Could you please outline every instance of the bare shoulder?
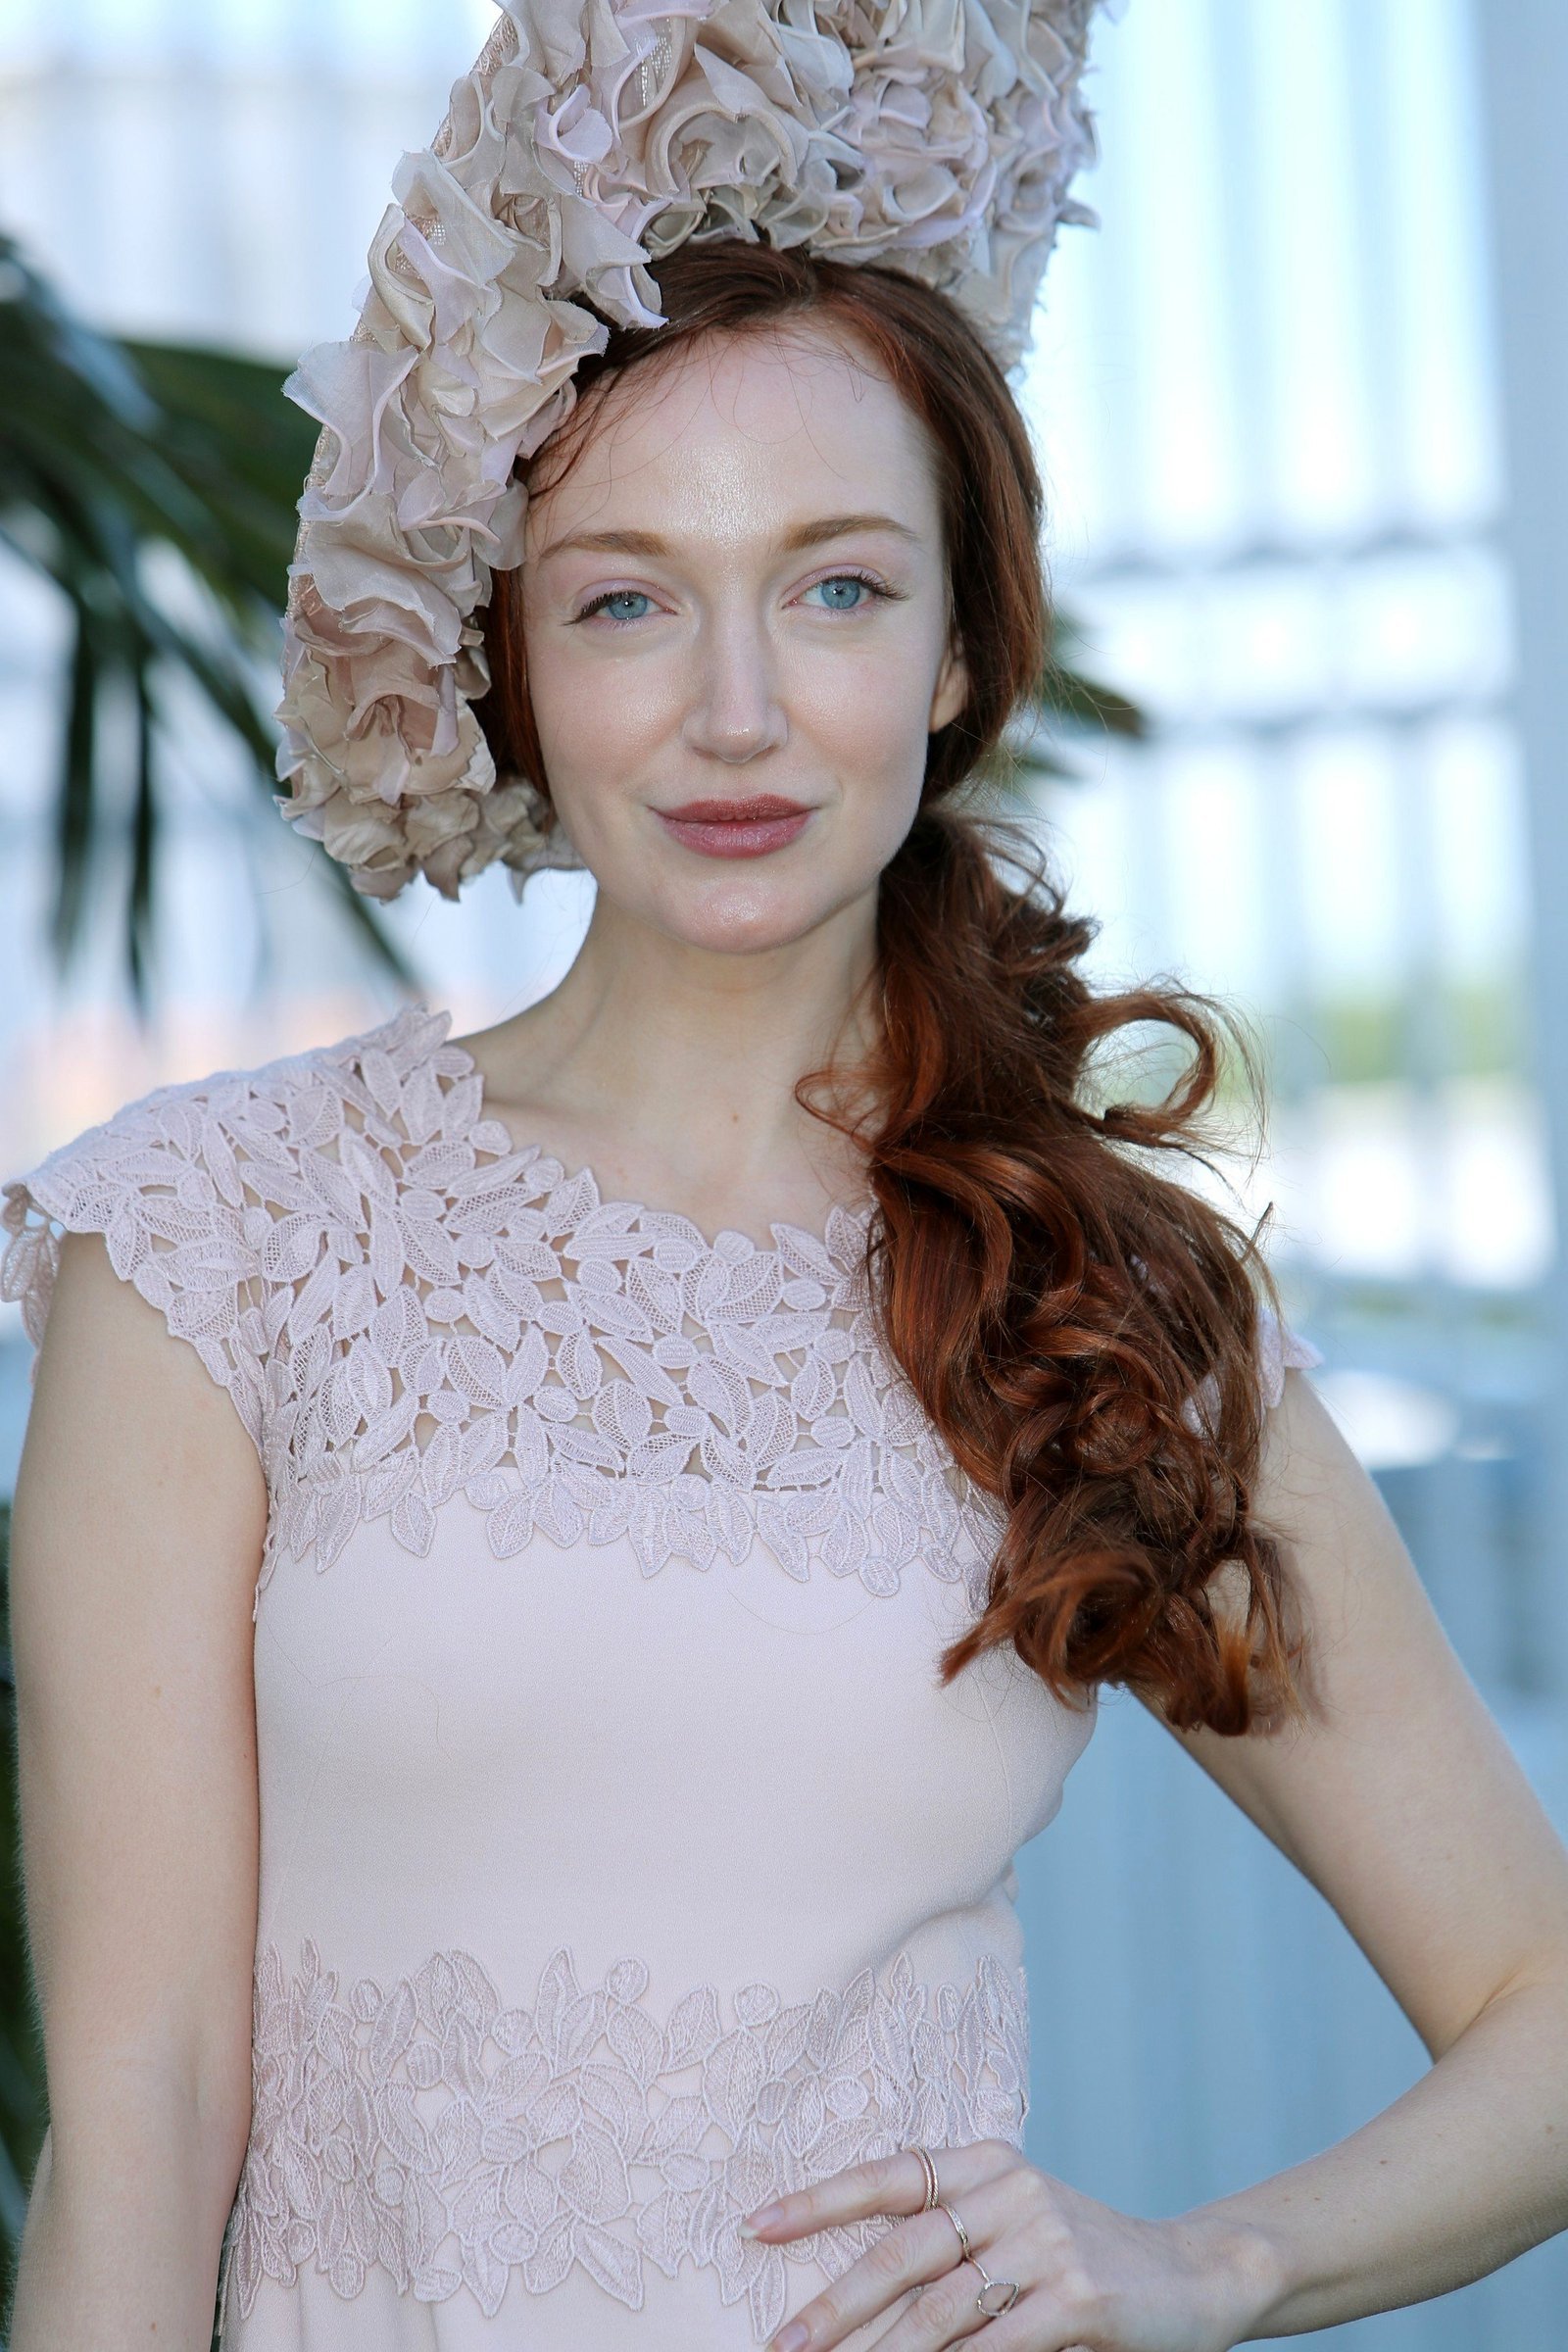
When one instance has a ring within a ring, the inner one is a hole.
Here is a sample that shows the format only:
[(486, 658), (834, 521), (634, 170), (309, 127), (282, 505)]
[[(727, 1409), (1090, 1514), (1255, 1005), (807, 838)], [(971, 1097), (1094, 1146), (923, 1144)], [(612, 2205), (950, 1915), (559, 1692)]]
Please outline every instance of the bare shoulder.
[(1269, 1417), (1256, 1504), (1259, 1519), (1280, 1537), (1308, 1641), (1307, 1722), (1232, 1740), (1206, 1731), (1171, 1735), (1327, 1897), (1384, 1978), (1434, 2055), (1447, 2045), (1499, 1990), (1548, 1969), (1560, 1974), (1568, 1954), (1568, 1856), (1494, 1720), (1454, 1652), (1382, 1496), (1309, 1382), (1294, 1370)]

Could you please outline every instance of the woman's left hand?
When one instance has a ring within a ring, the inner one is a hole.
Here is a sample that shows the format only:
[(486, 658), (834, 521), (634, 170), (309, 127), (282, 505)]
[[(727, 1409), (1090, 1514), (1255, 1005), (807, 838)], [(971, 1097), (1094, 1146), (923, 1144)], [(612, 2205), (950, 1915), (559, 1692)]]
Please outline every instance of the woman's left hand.
[(760, 2210), (743, 2225), (746, 2234), (773, 2244), (879, 2215), (906, 2216), (778, 2331), (767, 2352), (825, 2352), (889, 2314), (914, 2290), (918, 2295), (875, 2340), (878, 2352), (933, 2352), (984, 2332), (987, 2352), (1223, 2352), (1247, 2337), (1269, 2301), (1259, 2285), (1260, 2252), (1244, 2232), (1189, 2219), (1138, 2220), (1089, 2198), (1027, 2163), (1010, 2143), (988, 2139), (969, 2146), (932, 2149), (942, 2202), (956, 2208), (979, 2265), (993, 2281), (1016, 2281), (1020, 2292), (1005, 2313), (988, 2318), (976, 2302), (983, 2282), (941, 2204), (925, 2212), (926, 2180), (919, 2158), (910, 2150), (854, 2167)]

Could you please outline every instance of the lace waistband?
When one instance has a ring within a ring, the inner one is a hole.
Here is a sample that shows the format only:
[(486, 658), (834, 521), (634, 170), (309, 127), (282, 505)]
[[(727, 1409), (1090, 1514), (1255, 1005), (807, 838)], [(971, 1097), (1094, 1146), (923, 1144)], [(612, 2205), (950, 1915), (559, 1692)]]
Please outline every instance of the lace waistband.
[(585, 1990), (564, 1948), (548, 1961), (528, 2007), (509, 2007), (472, 1955), (446, 1949), (386, 1988), (366, 1977), (343, 1990), (310, 1940), (292, 1977), (272, 1944), (257, 1956), (252, 2137), (223, 2250), (223, 2298), (249, 2313), (264, 2276), (291, 2285), (309, 2265), (352, 2298), (377, 2264), (419, 2300), (441, 2301), (467, 2290), (492, 2318), (514, 2273), (530, 2294), (550, 2291), (577, 2266), (610, 2296), (640, 2310), (648, 2262), (672, 2278), (685, 2259), (712, 2273), (721, 2304), (747, 2300), (757, 2341), (765, 2341), (785, 2317), (787, 2262), (810, 2263), (835, 2278), (891, 2225), (883, 2217), (778, 2247), (739, 2238), (739, 2220), (767, 2199), (915, 2140), (934, 2147), (999, 2136), (1020, 2146), (1027, 2102), (1027, 2010), (1022, 1971), (983, 1954), (967, 1984), (917, 1984), (908, 1958), (789, 2004), (767, 1984), (746, 1984), (727, 2000), (704, 1984), (662, 2010), (647, 2000), (648, 1968), (626, 1957)]

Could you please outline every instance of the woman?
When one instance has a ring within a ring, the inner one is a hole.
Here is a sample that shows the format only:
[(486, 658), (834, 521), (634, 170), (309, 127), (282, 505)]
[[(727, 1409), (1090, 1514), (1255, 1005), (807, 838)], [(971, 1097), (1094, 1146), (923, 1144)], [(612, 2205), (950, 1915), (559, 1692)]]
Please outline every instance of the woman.
[[(1248, 1240), (1161, 1164), (1196, 1142), (1217, 1053), (1203, 1008), (1172, 997), (1092, 998), (1077, 971), (1088, 929), (989, 853), (957, 796), (1028, 685), (1044, 635), (1036, 474), (1004, 380), (954, 301), (893, 269), (712, 236), (661, 260), (662, 325), (617, 323), (521, 457), (521, 534), (417, 750), (329, 731), (335, 577), (322, 545), (294, 612), (294, 744), (295, 802), (372, 884), (419, 864), (452, 886), (485, 855), (580, 858), (599, 887), (582, 955), (547, 1001), (465, 1042), (415, 1007), (358, 1039), (132, 1104), (12, 1189), (12, 1271), (44, 1343), (17, 1509), (15, 1592), (26, 1868), (53, 2107), (17, 2291), (13, 2347), (203, 2342), (222, 2248), (225, 2344), (272, 2346), (943, 2346), (985, 2330), (1000, 2352), (1208, 2352), (1444, 2292), (1563, 2226), (1568, 1862), (1446, 1644), (1374, 1493), (1293, 1363)], [(1025, 2016), (1011, 1857), (1054, 1814), (1104, 1681), (1128, 1684), (1335, 1903), (1421, 2032), (1436, 2063), (1406, 2098), (1310, 2165), (1167, 2222), (1113, 2213), (1022, 2158)], [(1172, 1019), (1195, 1046), (1190, 1080), (1154, 1108), (1105, 1100), (1095, 1049), (1145, 1019)], [(353, 787), (408, 758), (432, 790), (357, 808)], [(465, 750), (464, 677), (494, 769)]]

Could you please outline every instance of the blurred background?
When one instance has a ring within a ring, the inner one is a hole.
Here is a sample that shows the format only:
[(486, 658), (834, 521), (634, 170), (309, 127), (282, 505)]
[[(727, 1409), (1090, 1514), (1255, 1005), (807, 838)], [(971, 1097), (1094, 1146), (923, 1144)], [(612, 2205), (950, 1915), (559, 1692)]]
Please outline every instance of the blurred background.
[[(1452, 1641), (1560, 1827), (1568, 1825), (1568, 1275), (1559, 1244), (1568, 1157), (1568, 11), (1548, 0), (1134, 0), (1098, 33), (1092, 88), (1103, 160), (1078, 188), (1102, 224), (1061, 232), (1023, 394), (1046, 466), (1062, 664), (1095, 682), (1104, 724), (1068, 681), (1024, 791), (1082, 907), (1101, 918), (1101, 974), (1168, 973), (1228, 1000), (1254, 1025), (1270, 1082), (1268, 1132), (1232, 1172), (1250, 1213), (1273, 1203), (1273, 1258), (1294, 1320), (1325, 1352), (1321, 1388), (1396, 1514)], [(494, 870), (454, 909), (419, 885), (370, 938), (313, 847), (279, 822), (258, 774), (274, 687), (278, 508), (298, 493), (312, 432), (274, 394), (302, 349), (348, 333), (398, 153), (424, 144), (494, 17), (488, 0), (81, 0), (72, 11), (9, 0), (0, 27), (0, 1173), (9, 1174), (153, 1084), (259, 1061), (372, 1024), (410, 990), (476, 1027), (527, 1002), (568, 962), (586, 911), (581, 877), (538, 876), (519, 909)], [(1328, 1908), (1131, 1701), (1111, 1693), (1057, 1823), (1019, 1859), (1034, 2011), (1033, 2158), (1091, 2192), (1141, 2213), (1172, 2212), (1297, 2160), (1352, 2129), (1423, 2071), (1421, 2045)], [(1550, 2352), (1568, 2309), (1568, 2238), (1449, 2298), (1332, 2332), (1361, 2352)], [(0, 2227), (16, 2227), (39, 2123), (12, 1887), (0, 2008)], [(0, 1494), (9, 1490), (25, 1411), (27, 1348), (9, 1306), (0, 1309)]]

